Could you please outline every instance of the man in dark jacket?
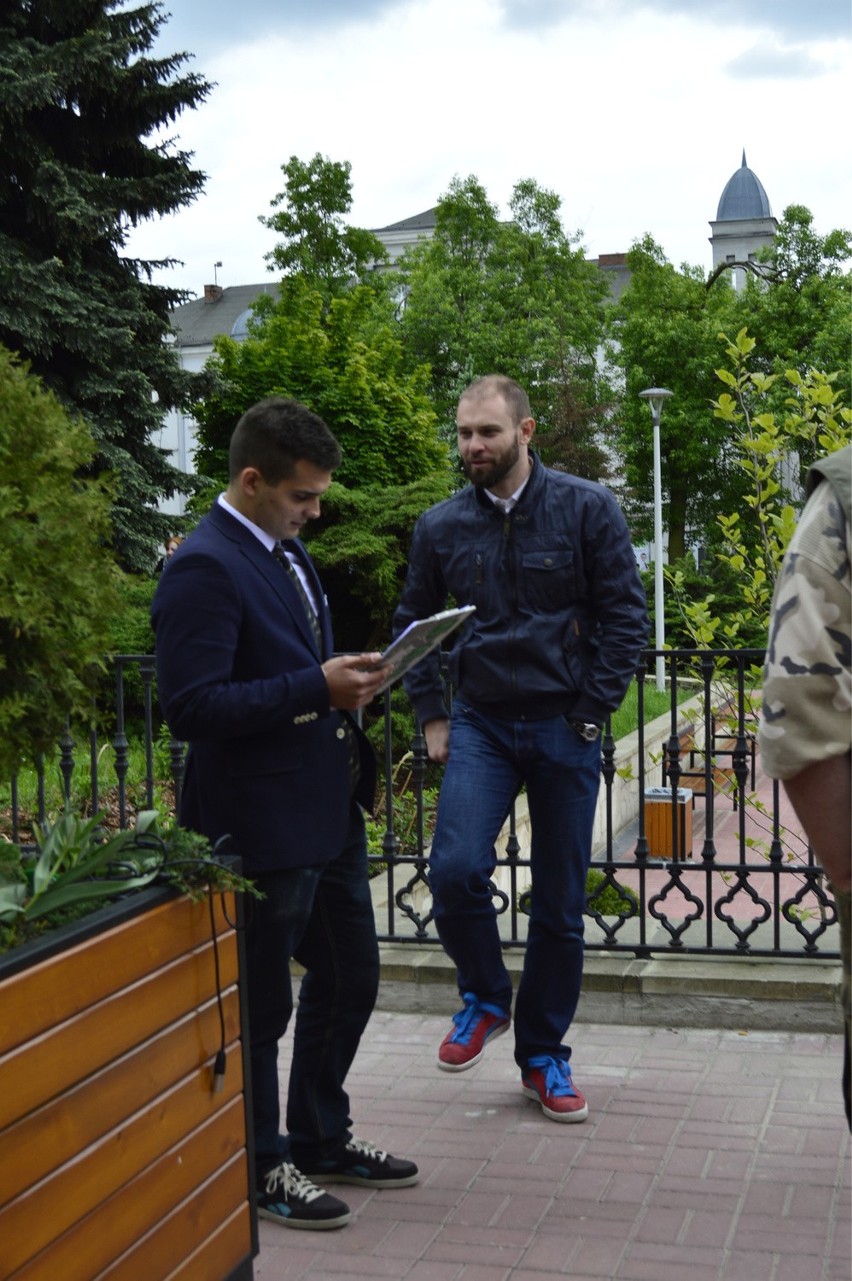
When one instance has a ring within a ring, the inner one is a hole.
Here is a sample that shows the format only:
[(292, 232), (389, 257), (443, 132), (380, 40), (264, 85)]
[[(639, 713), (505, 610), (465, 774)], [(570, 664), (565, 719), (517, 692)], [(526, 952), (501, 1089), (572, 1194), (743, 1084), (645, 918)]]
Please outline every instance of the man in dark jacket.
[[(322, 587), (298, 532), (315, 516), (340, 458), (339, 445), (324, 422), (296, 401), (272, 397), (250, 408), (237, 424), (229, 448), (229, 487), (164, 568), (153, 603), (159, 693), (169, 727), (189, 748), (181, 810), (181, 822), (215, 841), (226, 834), (265, 897), (248, 903), (246, 939), (251, 1073), (259, 1213), (290, 1228), (339, 1228), (352, 1217), (345, 1203), (316, 1187), (315, 1182), (404, 1187), (417, 1181), (417, 1167), (352, 1136), (345, 1080), (378, 993), (379, 958), (370, 891), (362, 807), (372, 809), (376, 777), (373, 752), (349, 713), (369, 702), (382, 678), (378, 653), (334, 657), (330, 615)], [(278, 1044), (292, 1015), (291, 957), (305, 967), (294, 1034), (285, 1135), (279, 1130)]]
[(545, 468), (529, 446), (535, 427), (525, 390), (509, 378), (493, 375), (476, 381), (462, 394), (457, 413), (458, 452), (471, 485), (423, 514), (414, 530), (406, 586), (394, 620), (395, 631), (442, 608), (448, 598), (477, 607), (450, 656), (455, 697), (449, 721), (436, 655), (425, 658), (404, 680), (424, 730), (430, 759), (446, 763), (430, 860), (434, 918), (443, 946), (456, 965), (463, 1006), (438, 1051), (438, 1067), (459, 1072), (479, 1062), (486, 1043), (510, 1026), (512, 984), (504, 963), (489, 881), (495, 866), (495, 840), (522, 785), (526, 785), (531, 825), (531, 906), (525, 962), (515, 1004), (515, 1058), (521, 1070), (523, 1092), (556, 1121), (582, 1121), (588, 1114), (587, 1103), (571, 1079), (570, 1047), (562, 1044), (579, 1000), (583, 960), (583, 908), (600, 774), (600, 729), (607, 715), (620, 705), (649, 634), (646, 604), (624, 518), (611, 494), (600, 485)]

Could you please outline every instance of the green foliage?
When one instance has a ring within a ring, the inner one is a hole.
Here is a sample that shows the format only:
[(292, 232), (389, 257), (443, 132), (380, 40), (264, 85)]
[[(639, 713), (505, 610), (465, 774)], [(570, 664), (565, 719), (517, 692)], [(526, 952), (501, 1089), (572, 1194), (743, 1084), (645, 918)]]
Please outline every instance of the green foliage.
[[(107, 618), (108, 632), (107, 652), (111, 655), (153, 655), (155, 651), (155, 639), (150, 620), (150, 609), (158, 578), (148, 575), (133, 575), (121, 573), (118, 582), (118, 609)], [(123, 684), (125, 714), (129, 722), (144, 715), (144, 687), (138, 665), (129, 665), (124, 669)], [(102, 712), (112, 708), (115, 700), (115, 683), (112, 671), (100, 682), (98, 704)], [(152, 689), (156, 698), (156, 681)]]
[(600, 442), (609, 394), (598, 375), (595, 356), (603, 333), (603, 308), (608, 289), (602, 275), (561, 226), (559, 197), (528, 179), (516, 184), (510, 203), (512, 219), (503, 223), (477, 178), (455, 179), (438, 204), (435, 238), (416, 246), (404, 257), (396, 277), (398, 289), (407, 295), (400, 326), (410, 360), (429, 363), (432, 373), (431, 391), (443, 437), (449, 441), (455, 437), (455, 412), (459, 394), (474, 377), (497, 371), (515, 378), (528, 390), (538, 427), (536, 442), (548, 464), (559, 464), (576, 473), (597, 478), (606, 473), (606, 458)]
[(703, 600), (687, 601), (684, 596), (684, 575), (678, 567), (670, 567), (667, 575), (696, 646), (729, 648), (746, 646), (758, 631), (764, 639), (777, 574), (798, 519), (784, 480), (785, 467), (800, 450), (828, 455), (852, 440), (852, 409), (841, 403), (841, 393), (834, 389), (835, 377), (812, 369), (804, 377), (795, 369), (785, 374), (787, 388), (782, 419), (764, 407), (777, 378), (751, 368), (755, 342), (743, 328), (733, 341), (724, 339), (730, 367), (717, 370), (718, 378), (726, 388), (713, 403), (714, 415), (728, 425), (735, 439), (737, 463), (749, 483), (742, 509), (717, 517), (723, 543), (716, 556), (728, 569), (739, 590), (736, 606), (721, 613), (713, 593)]
[[(72, 726), (71, 773), (70, 794), (66, 799), (65, 782), (60, 766), (60, 751), (55, 745), (44, 756), (42, 778), (35, 766), (22, 766), (16, 778), (19, 831), (27, 834), (42, 811), (49, 816), (57, 815), (70, 805), (75, 812), (90, 813), (92, 804), (90, 769), (91, 759), (87, 725)], [(126, 749), (126, 771), (123, 781), (127, 809), (131, 813), (148, 808), (147, 759), (144, 739), (136, 735), (131, 728)], [(107, 736), (100, 734), (97, 755), (98, 785), (98, 807), (109, 814), (110, 825), (118, 823), (118, 784), (115, 748)], [(169, 815), (173, 807), (168, 728), (163, 724), (154, 745), (152, 803), (163, 819)], [(0, 779), (0, 852), (5, 848), (5, 841), (11, 838), (11, 788), (7, 779)]]
[(618, 441), (627, 489), (624, 506), (631, 527), (642, 537), (652, 536), (653, 490), (653, 435), (651, 414), (638, 393), (647, 387), (665, 387), (674, 394), (665, 404), (659, 425), (664, 523), (668, 531), (670, 560), (679, 560), (686, 554), (687, 530), (704, 530), (713, 520), (721, 502), (726, 509), (736, 507), (744, 487), (730, 454), (728, 428), (713, 417), (710, 403), (715, 391), (713, 369), (717, 359), (723, 289), (708, 292), (700, 268), (675, 269), (650, 237), (646, 237), (627, 254), (632, 281), (610, 313), (609, 358), (624, 371), (624, 397), (618, 411)]
[[(742, 578), (723, 557), (717, 554), (723, 547), (721, 527), (707, 530), (707, 552), (699, 569), (692, 554), (665, 566), (664, 573), (670, 587), (664, 594), (666, 647), (673, 649), (688, 649), (704, 646), (700, 636), (705, 634), (698, 622), (708, 616), (729, 617), (736, 613), (742, 603)], [(761, 648), (766, 644), (767, 618), (743, 616), (739, 645), (749, 648)], [(651, 614), (654, 607), (651, 600)]]
[(291, 277), (282, 282), (277, 300), (266, 295), (256, 307), (256, 324), (241, 344), (226, 336), (216, 340), (216, 353), (209, 363), (217, 385), (195, 411), (199, 426), (198, 465), (208, 475), (225, 482), (227, 447), (235, 423), (244, 410), (264, 396), (279, 395), (298, 398), (326, 421), (344, 448), (344, 460), (336, 475), (344, 487), (403, 484), (444, 465), (446, 454), (434, 435), (434, 416), (426, 391), (426, 370), (406, 371), (389, 298), (365, 285), (354, 286), (324, 309), (321, 294), (303, 277)]
[(77, 908), (90, 912), (105, 902), (158, 881), (199, 897), (206, 888), (256, 891), (252, 884), (218, 861), (206, 838), (178, 827), (158, 831), (158, 814), (154, 809), (138, 813), (135, 828), (106, 833), (101, 813), (85, 820), (68, 809), (46, 828), (35, 825), (36, 853), (33, 858), (14, 845), (6, 847), (0, 867), (0, 951), (7, 950), (32, 936), (32, 923), (62, 923)]
[(150, 622), (150, 607), (157, 584), (157, 579), (148, 575), (133, 575), (121, 573), (117, 582), (119, 602), (117, 611), (108, 618), (108, 653), (113, 654), (129, 654), (146, 655), (154, 653), (154, 634)]
[(607, 881), (606, 873), (592, 866), (587, 873), (586, 886), (586, 914), (596, 913), (602, 916), (632, 917), (639, 914), (639, 898), (630, 886), (619, 886)]
[(164, 338), (170, 331), (169, 312), (183, 295), (150, 282), (152, 264), (121, 256), (129, 230), (145, 219), (174, 212), (194, 199), (203, 187), (204, 175), (190, 167), (190, 155), (157, 134), (204, 99), (211, 88), (197, 73), (179, 74), (185, 57), (152, 58), (149, 53), (166, 18), (159, 3), (126, 8), (107, 0), (2, 5), (0, 16), (0, 130), (4, 161), (0, 178), (0, 341), (25, 359), (66, 407), (84, 415), (98, 446), (89, 473), (114, 472), (120, 481), (113, 495), (113, 540), (124, 565), (134, 571), (149, 568), (171, 521), (156, 509), (158, 500), (190, 485), (152, 440), (166, 409), (187, 402), (190, 382)]
[[(835, 374), (835, 387), (849, 404), (849, 311), (852, 275), (841, 267), (852, 255), (850, 233), (836, 230), (821, 238), (813, 231), (811, 212), (801, 206), (789, 206), (763, 263), (751, 264), (745, 290), (732, 289), (728, 270), (715, 270), (706, 281), (702, 269), (685, 265), (676, 271), (650, 236), (635, 244), (628, 257), (632, 280), (610, 315), (610, 359), (624, 371), (624, 400), (618, 411), (620, 449), (628, 489), (625, 506), (633, 529), (650, 538), (653, 494), (652, 432), (647, 409), (636, 397), (644, 387), (663, 386), (675, 393), (662, 414), (660, 431), (664, 522), (668, 529), (670, 561), (683, 558), (690, 532), (703, 540), (719, 511), (738, 512), (752, 490), (749, 479), (738, 460), (734, 423), (712, 411), (717, 391), (714, 375), (719, 331), (734, 333), (746, 328), (756, 341), (753, 372), (779, 375), (777, 387), (765, 386), (763, 410), (785, 418), (786, 372), (794, 369), (803, 380), (813, 368)], [(814, 443), (800, 437), (798, 447), (803, 468), (815, 460)]]
[(210, 365), (216, 381), (211, 393), (198, 408), (198, 467), (221, 484), (227, 483), (227, 446), (236, 421), (249, 406), (267, 395), (283, 395), (301, 400), (324, 419), (342, 445), (344, 458), (325, 503), (324, 516), (306, 532), (335, 611), (337, 643), (342, 648), (361, 648), (374, 632), (387, 641), (390, 612), (395, 604), (414, 521), (424, 508), (448, 493), (450, 484), (445, 446), (437, 439), (424, 368), (406, 369), (387, 292), (358, 284), (324, 306), (322, 294), (300, 275), (283, 280), (277, 300), (263, 299), (248, 337), (241, 344), (221, 337)]
[(438, 471), (408, 485), (368, 486), (352, 490), (334, 483), (325, 496), (323, 518), (310, 540), (310, 549), (328, 591), (335, 620), (335, 635), (341, 648), (385, 649), (391, 638), (391, 619), (404, 582), (411, 534), (418, 516), (428, 507), (446, 497), (451, 483), (447, 471)]
[[(815, 230), (809, 209), (793, 204), (785, 210), (771, 248), (765, 252), (760, 277), (750, 276), (745, 289), (729, 297), (729, 312), (722, 327), (731, 334), (746, 328), (755, 341), (753, 369), (781, 376), (774, 393), (767, 388), (766, 406), (777, 414), (784, 414), (785, 371), (796, 370), (802, 378), (813, 368), (836, 374), (835, 386), (847, 404), (850, 400), (849, 319), (852, 296), (852, 274), (847, 266), (852, 255), (852, 237), (848, 231), (835, 230), (822, 237)], [(807, 467), (815, 458), (807, 454), (801, 459)]]
[[(422, 810), (418, 809), (417, 793), (413, 786), (412, 752), (407, 752), (399, 758), (392, 775), (393, 803), (393, 827), (399, 853), (404, 856), (417, 852), (420, 847), (418, 827), (422, 820), (424, 845), (428, 848), (435, 823), (440, 786), (437, 771), (433, 783), (424, 785), (422, 791)], [(365, 821), (368, 855), (374, 864), (373, 876), (382, 869), (375, 864), (385, 856), (384, 842), (387, 826), (385, 796), (381, 795), (373, 816), (367, 816)]]
[(282, 167), (286, 188), (272, 200), (271, 205), (277, 212), (259, 220), (283, 238), (265, 258), (271, 267), (278, 267), (284, 276), (298, 275), (319, 289), (327, 303), (355, 280), (362, 280), (373, 265), (385, 259), (384, 246), (371, 232), (346, 225), (343, 218), (351, 209), (351, 165), (347, 162), (334, 162), (318, 153), (307, 163), (294, 156)]
[(84, 821), (68, 811), (46, 829), (35, 826), (37, 855), (31, 866), (24, 866), (25, 876), (23, 881), (15, 875), (7, 885), (0, 885), (0, 922), (7, 924), (17, 913), (26, 921), (34, 920), (53, 911), (59, 911), (76, 902), (114, 896), (118, 888), (129, 890), (149, 884), (157, 874), (158, 865), (145, 858), (133, 860), (134, 852), (140, 850), (139, 839), (155, 826), (157, 811), (144, 811), (138, 815), (136, 829), (120, 831), (105, 839), (99, 815)]
[(0, 777), (9, 777), (20, 764), (55, 744), (67, 716), (88, 715), (92, 690), (107, 647), (107, 621), (117, 610), (117, 573), (110, 550), (110, 491), (104, 481), (80, 479), (95, 452), (91, 434), (81, 420), (70, 418), (55, 398), (4, 349), (0, 348)]

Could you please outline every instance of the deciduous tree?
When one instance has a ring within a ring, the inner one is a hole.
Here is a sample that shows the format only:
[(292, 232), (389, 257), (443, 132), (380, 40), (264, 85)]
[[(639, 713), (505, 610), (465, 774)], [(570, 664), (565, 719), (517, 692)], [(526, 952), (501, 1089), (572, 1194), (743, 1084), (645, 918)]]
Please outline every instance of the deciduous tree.
[(277, 267), (284, 276), (299, 275), (319, 288), (327, 305), (333, 296), (355, 281), (361, 281), (385, 256), (384, 246), (371, 232), (349, 225), (345, 220), (352, 206), (350, 162), (334, 162), (318, 153), (310, 161), (304, 162), (294, 155), (282, 167), (286, 187), (270, 202), (275, 212), (270, 216), (261, 216), (260, 221), (282, 237), (266, 257), (271, 269)]
[[(660, 420), (664, 519), (669, 535), (669, 557), (674, 562), (683, 556), (690, 536), (701, 543), (716, 539), (718, 510), (736, 511), (748, 497), (730, 423), (712, 413), (716, 391), (715, 371), (723, 348), (719, 335), (747, 329), (755, 344), (752, 360), (755, 371), (779, 376), (765, 391), (768, 411), (788, 416), (786, 372), (794, 369), (803, 380), (813, 368), (836, 374), (835, 390), (849, 396), (849, 307), (852, 276), (842, 268), (852, 252), (849, 233), (835, 230), (823, 238), (814, 231), (811, 213), (802, 206), (789, 206), (781, 220), (775, 243), (749, 271), (745, 290), (735, 291), (725, 271), (705, 277), (701, 268), (684, 265), (678, 271), (649, 236), (635, 244), (628, 257), (632, 280), (610, 317), (610, 358), (624, 370), (624, 397), (618, 412), (619, 445), (630, 495), (634, 526), (650, 534), (652, 493), (652, 434), (648, 412), (637, 393), (647, 386), (665, 386), (674, 393)], [(805, 436), (799, 439), (799, 455), (803, 469), (813, 460), (815, 443)]]
[(606, 459), (600, 444), (609, 396), (595, 360), (601, 340), (607, 286), (601, 273), (561, 225), (559, 197), (530, 180), (519, 181), (512, 192), (509, 221), (501, 221), (482, 184), (474, 175), (464, 180), (456, 178), (438, 204), (435, 238), (416, 247), (402, 260), (399, 280), (406, 301), (400, 322), (409, 358), (430, 364), (431, 390), (444, 436), (451, 441), (455, 434), (455, 409), (460, 392), (474, 376), (499, 371), (517, 379), (528, 390), (539, 429), (535, 441), (547, 461), (597, 479), (606, 472)]
[(267, 296), (257, 306), (248, 337), (241, 344), (228, 337), (219, 338), (209, 367), (214, 386), (198, 408), (198, 469), (221, 486), (227, 475), (227, 446), (236, 421), (244, 410), (264, 396), (280, 395), (299, 399), (325, 420), (343, 446), (343, 462), (323, 503), (323, 517), (305, 531), (315, 560), (321, 567), (333, 606), (338, 644), (349, 649), (389, 640), (389, 617), (399, 593), (413, 522), (423, 509), (449, 492), (450, 480), (446, 448), (437, 436), (425, 368), (406, 369), (389, 295), (358, 284), (330, 300), (299, 273), (283, 279), (276, 301)]
[[(849, 358), (852, 275), (848, 267), (852, 254), (852, 234), (838, 228), (822, 236), (814, 229), (812, 212), (802, 205), (791, 205), (784, 211), (773, 245), (765, 252), (760, 277), (749, 276), (745, 290), (728, 294), (729, 314), (725, 318), (725, 332), (734, 333), (746, 328), (756, 344), (753, 357), (755, 370), (781, 375), (767, 401), (774, 412), (783, 413), (784, 387), (783, 374), (794, 369), (804, 379), (812, 368), (836, 375), (835, 388), (848, 399), (852, 385), (852, 369)], [(799, 458), (804, 471), (814, 459), (813, 449), (802, 439)]]
[[(683, 571), (675, 566), (667, 572), (691, 640), (702, 647), (765, 646), (771, 600), (778, 573), (798, 519), (796, 508), (788, 501), (782, 478), (785, 465), (793, 453), (807, 452), (822, 457), (844, 447), (852, 438), (852, 411), (843, 392), (835, 387), (836, 377), (811, 368), (804, 377), (793, 368), (780, 377), (759, 371), (755, 341), (743, 328), (734, 339), (724, 338), (727, 363), (715, 371), (725, 390), (718, 392), (712, 406), (714, 417), (728, 425), (738, 465), (747, 483), (742, 504), (736, 509), (716, 515), (722, 539), (716, 557), (726, 569), (728, 582), (736, 585), (736, 599), (729, 599), (722, 613), (712, 589), (696, 601), (685, 598)], [(774, 400), (783, 406), (778, 415), (770, 407)]]
[(637, 393), (648, 387), (665, 387), (674, 393), (663, 409), (660, 427), (663, 521), (668, 532), (670, 560), (677, 560), (685, 554), (688, 533), (699, 537), (710, 527), (721, 504), (726, 509), (734, 509), (743, 486), (731, 453), (728, 428), (713, 417), (711, 402), (716, 390), (714, 370), (720, 359), (721, 304), (729, 290), (727, 284), (708, 292), (701, 268), (674, 269), (654, 240), (646, 235), (627, 255), (632, 280), (610, 315), (610, 359), (623, 370), (623, 396), (618, 411), (618, 447), (627, 488), (626, 502), (633, 526), (650, 537), (652, 522), (653, 480), (653, 426), (647, 406)]

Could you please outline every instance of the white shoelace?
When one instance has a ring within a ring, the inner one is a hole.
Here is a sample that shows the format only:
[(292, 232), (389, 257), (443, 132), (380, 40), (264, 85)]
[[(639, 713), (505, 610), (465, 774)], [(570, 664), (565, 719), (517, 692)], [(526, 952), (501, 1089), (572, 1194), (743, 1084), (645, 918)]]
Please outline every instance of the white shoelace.
[(269, 1171), (266, 1176), (265, 1187), (267, 1194), (272, 1195), (278, 1192), (282, 1192), (285, 1201), (292, 1197), (296, 1197), (308, 1203), (323, 1195), (323, 1190), (315, 1185), (291, 1163), (284, 1162)]
[(368, 1141), (353, 1137), (346, 1145), (346, 1151), (358, 1154), (373, 1158), (380, 1162), (386, 1161), (388, 1156), (387, 1152), (377, 1149), (373, 1144)]

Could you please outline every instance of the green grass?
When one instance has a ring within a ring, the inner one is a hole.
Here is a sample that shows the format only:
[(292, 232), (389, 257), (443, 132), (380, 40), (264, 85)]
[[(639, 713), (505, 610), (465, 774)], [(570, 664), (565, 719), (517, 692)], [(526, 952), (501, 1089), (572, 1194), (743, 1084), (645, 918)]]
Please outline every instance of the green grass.
[[(146, 765), (144, 745), (141, 740), (131, 738), (128, 745), (128, 766), (125, 785), (128, 808), (132, 812), (147, 805), (145, 781)], [(90, 762), (89, 748), (81, 733), (73, 754), (74, 767), (71, 777), (71, 807), (75, 812), (88, 811), (91, 799)], [(98, 790), (99, 808), (108, 815), (117, 809), (117, 778), (115, 770), (115, 752), (111, 743), (101, 743), (98, 755)], [(37, 772), (34, 767), (22, 767), (17, 778), (19, 816), (22, 833), (27, 840), (33, 819), (37, 819), (39, 805)], [(56, 818), (65, 808), (64, 781), (59, 767), (60, 755), (58, 750), (44, 760), (44, 808), (49, 820)], [(168, 760), (159, 741), (154, 747), (154, 805), (165, 817), (171, 804), (166, 781), (169, 776)], [(0, 836), (11, 834), (11, 786), (6, 780), (0, 783)]]
[[(626, 696), (618, 710), (612, 714), (611, 722), (613, 739), (617, 740), (638, 729), (638, 687), (635, 679), (629, 687)], [(670, 690), (658, 691), (653, 683), (646, 680), (644, 686), (643, 701), (644, 721), (645, 725), (668, 712), (670, 708)], [(695, 695), (695, 689), (690, 686), (678, 686), (678, 704)]]

